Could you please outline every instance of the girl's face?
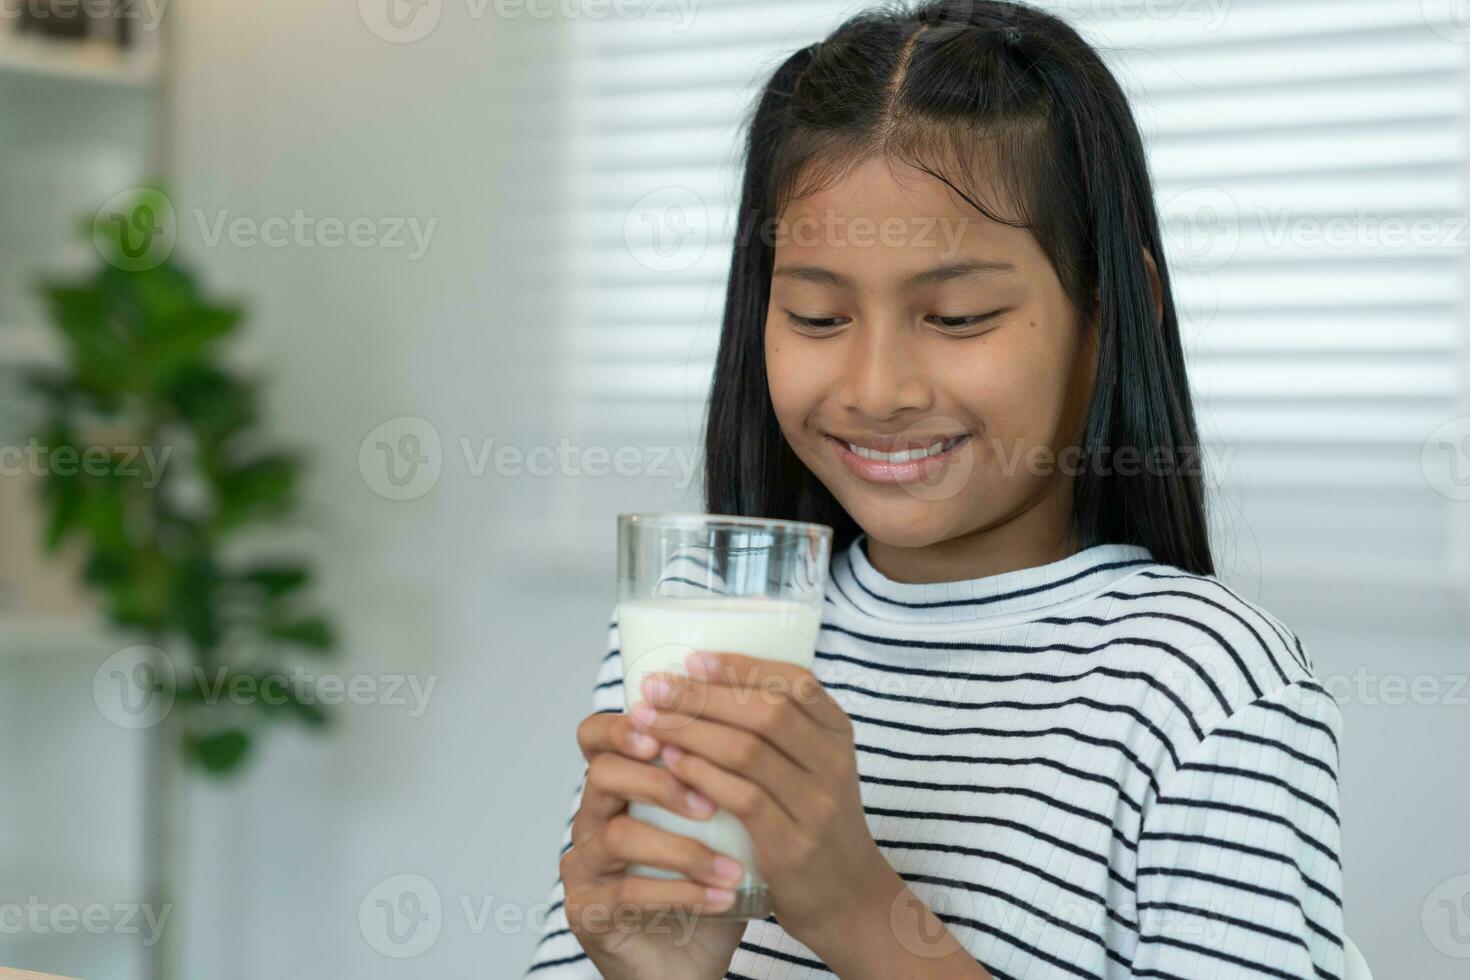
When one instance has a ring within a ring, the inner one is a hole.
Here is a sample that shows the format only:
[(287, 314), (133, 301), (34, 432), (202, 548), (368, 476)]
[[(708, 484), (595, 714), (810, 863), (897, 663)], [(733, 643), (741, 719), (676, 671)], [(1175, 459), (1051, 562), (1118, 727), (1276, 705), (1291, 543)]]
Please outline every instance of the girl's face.
[[(1048, 259), (1030, 232), (986, 219), (939, 181), (911, 168), (874, 158), (842, 180), (789, 206), (778, 223), (765, 341), (766, 367), (773, 406), (784, 436), (801, 459), (873, 540), (897, 548), (920, 548), (1001, 526), (1020, 517), (1040, 535), (1063, 535), (1076, 460), (1062, 450), (1079, 445), (1095, 367), (1094, 331), (1083, 328)], [(1004, 215), (1007, 203), (987, 197)]]

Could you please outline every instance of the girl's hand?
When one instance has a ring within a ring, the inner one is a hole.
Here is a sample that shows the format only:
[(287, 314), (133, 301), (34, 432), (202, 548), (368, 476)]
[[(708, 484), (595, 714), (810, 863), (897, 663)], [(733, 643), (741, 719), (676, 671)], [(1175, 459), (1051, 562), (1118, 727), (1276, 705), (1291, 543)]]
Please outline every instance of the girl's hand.
[[(578, 727), (578, 741), (589, 768), (581, 803), (572, 825), (572, 847), (562, 858), (560, 870), (565, 892), (564, 909), (569, 927), (601, 974), (611, 980), (658, 977), (680, 980), (716, 980), (724, 975), (747, 923), (707, 920), (702, 913), (721, 911), (733, 898), (728, 888), (745, 873), (738, 863), (688, 838), (657, 829), (625, 813), (629, 799), (656, 804), (685, 816), (704, 818), (714, 812), (714, 806), (663, 768), (648, 763), (663, 748), (657, 740), (634, 730), (625, 714), (597, 713), (586, 717)], [(693, 880), (666, 880), (625, 874), (627, 866), (634, 863), (681, 872)]]
[(887, 905), (903, 886), (870, 835), (862, 804), (851, 720), (808, 670), (792, 665), (734, 654), (699, 651), (687, 658), (689, 677), (657, 673), (644, 679), (642, 700), (630, 712), (635, 729), (665, 743), (662, 756), (671, 773), (741, 819), (754, 841), (757, 867), (767, 881), (780, 926), (826, 960), (847, 942), (844, 925), (874, 921), (875, 904)]

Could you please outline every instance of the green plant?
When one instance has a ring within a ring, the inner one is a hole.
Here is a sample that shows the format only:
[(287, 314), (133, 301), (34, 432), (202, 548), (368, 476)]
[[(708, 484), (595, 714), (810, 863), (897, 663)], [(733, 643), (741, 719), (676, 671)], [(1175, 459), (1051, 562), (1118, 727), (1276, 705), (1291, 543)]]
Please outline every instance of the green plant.
[[(300, 459), (269, 444), (260, 429), (260, 384), (225, 364), (223, 348), (242, 323), (242, 309), (207, 297), (188, 270), (170, 258), (142, 261), (134, 230), (173, 210), (163, 192), (148, 189), (126, 204), (124, 214), (94, 218), (85, 229), (104, 261), (80, 281), (47, 281), (40, 285), (62, 353), (60, 367), (30, 369), (27, 383), (42, 401), (40, 441), (52, 463), (42, 468), (48, 547), (80, 540), (85, 580), (112, 624), (167, 652), (173, 669), (162, 673), (185, 756), (212, 774), (230, 773), (245, 759), (260, 727), (286, 715), (318, 728), (329, 720), (309, 691), (285, 676), (291, 654), (327, 655), (334, 645), (332, 624), (306, 603), (312, 573), (300, 560), (259, 557), (264, 533), (289, 521), (296, 508)], [(232, 687), (257, 692), (250, 698), (230, 698)]]

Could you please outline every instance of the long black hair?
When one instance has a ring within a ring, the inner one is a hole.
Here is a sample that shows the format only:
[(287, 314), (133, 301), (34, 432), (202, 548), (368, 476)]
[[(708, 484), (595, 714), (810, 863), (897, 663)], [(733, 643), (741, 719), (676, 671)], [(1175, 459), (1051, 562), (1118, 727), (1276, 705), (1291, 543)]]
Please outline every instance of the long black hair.
[[(1095, 50), (1062, 20), (1027, 4), (1008, 0), (933, 0), (882, 6), (849, 18), (827, 38), (792, 54), (772, 74), (744, 126), (744, 169), (735, 240), (706, 429), (706, 502), (709, 512), (813, 521), (833, 526), (839, 547), (859, 532), (854, 520), (786, 445), (771, 404), (764, 361), (764, 335), (774, 251), (769, 230), (785, 205), (876, 155), (905, 162), (946, 183), (987, 217), (1030, 230), (1048, 256), (1085, 329), (1097, 330), (1097, 369), (1075, 481), (1071, 526), (1082, 547), (1111, 542), (1145, 545), (1158, 561), (1200, 574), (1213, 574), (1196, 429), (1173, 299), (1143, 146), (1124, 93)], [(980, 200), (971, 175), (982, 173), (1004, 191), (1020, 214), (1003, 215)], [(1169, 464), (1131, 468), (1092, 465), (1125, 447)], [(1162, 288), (1162, 320), (1158, 318), (1143, 250), (1154, 256)]]

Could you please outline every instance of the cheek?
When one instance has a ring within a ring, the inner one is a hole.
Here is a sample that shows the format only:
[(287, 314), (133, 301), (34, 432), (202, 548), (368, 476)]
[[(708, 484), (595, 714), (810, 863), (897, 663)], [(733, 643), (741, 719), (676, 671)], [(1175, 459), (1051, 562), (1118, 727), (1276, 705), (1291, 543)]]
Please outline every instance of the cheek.
[(781, 337), (774, 330), (766, 333), (765, 352), (766, 374), (773, 407), (783, 430), (792, 431), (800, 425), (820, 397), (820, 383), (809, 369), (811, 360), (800, 344), (793, 343), (789, 337)]
[(1027, 444), (1052, 444), (1070, 380), (1072, 364), (1065, 350), (1045, 334), (1043, 325), (1023, 321), (958, 355), (936, 360), (931, 368), (945, 379), (944, 388), (973, 417), (982, 421), (987, 438), (1000, 440), (1009, 450), (1018, 440)]

